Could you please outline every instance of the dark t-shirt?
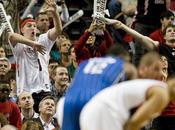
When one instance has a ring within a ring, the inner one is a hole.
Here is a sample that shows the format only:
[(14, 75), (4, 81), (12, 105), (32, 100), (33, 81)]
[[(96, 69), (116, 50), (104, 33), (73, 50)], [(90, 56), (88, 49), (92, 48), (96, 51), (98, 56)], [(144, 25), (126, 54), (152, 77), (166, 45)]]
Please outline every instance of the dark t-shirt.
[(138, 0), (137, 4), (137, 8), (136, 21), (140, 23), (154, 25), (152, 26), (160, 27), (160, 14), (165, 11), (166, 11), (166, 4), (165, 0)]
[(175, 75), (175, 48), (172, 48), (165, 44), (160, 44), (159, 47), (159, 53), (162, 55), (166, 56), (168, 60), (168, 69), (169, 75)]

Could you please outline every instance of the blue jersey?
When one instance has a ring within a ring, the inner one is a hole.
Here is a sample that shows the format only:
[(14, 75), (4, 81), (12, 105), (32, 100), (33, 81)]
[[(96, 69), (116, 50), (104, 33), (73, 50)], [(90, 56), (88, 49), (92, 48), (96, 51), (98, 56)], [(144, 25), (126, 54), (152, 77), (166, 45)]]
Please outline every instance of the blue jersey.
[(102, 58), (92, 58), (81, 63), (77, 70), (75, 74), (74, 79), (67, 92), (65, 96), (64, 109), (63, 121), (62, 126), (62, 130), (80, 130), (79, 123), (79, 116), (82, 109), (85, 104), (98, 92), (107, 87), (108, 87), (114, 83), (116, 83), (123, 78), (124, 74), (124, 71), (123, 67), (124, 61), (119, 58), (108, 57), (104, 57)]

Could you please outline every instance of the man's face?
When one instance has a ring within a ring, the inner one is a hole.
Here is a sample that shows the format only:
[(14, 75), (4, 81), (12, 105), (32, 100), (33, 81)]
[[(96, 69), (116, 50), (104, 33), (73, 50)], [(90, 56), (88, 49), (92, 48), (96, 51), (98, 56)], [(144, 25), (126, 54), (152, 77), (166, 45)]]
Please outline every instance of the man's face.
[(41, 13), (38, 17), (37, 22), (37, 28), (41, 31), (45, 31), (46, 33), (49, 29), (49, 19), (47, 15), (48, 14), (42, 14), (41, 16)]
[(5, 61), (0, 61), (0, 76), (3, 76), (7, 74), (9, 70), (9, 66), (8, 62), (4, 60)]
[(55, 80), (56, 83), (60, 86), (66, 86), (68, 84), (69, 80), (68, 72), (66, 68), (62, 67), (57, 67), (55, 71), (56, 71)]
[(5, 51), (3, 47), (0, 47), (0, 58), (6, 57)]
[(166, 41), (167, 42), (171, 42), (169, 43), (173, 42), (171, 43), (175, 42), (175, 28), (173, 27), (168, 27), (166, 30), (166, 32), (164, 38)]
[(169, 25), (173, 23), (174, 19), (174, 16), (173, 16), (166, 18), (166, 17), (161, 20), (161, 23), (164, 28), (165, 28)]
[(148, 66), (143, 66), (141, 69), (141, 73), (138, 74), (143, 78), (150, 79), (162, 80), (162, 68), (160, 60), (158, 60), (156, 61), (150, 65)]
[(55, 114), (55, 102), (51, 99), (47, 99), (43, 101), (39, 107), (39, 110), (40, 114), (41, 114), (46, 115), (44, 114), (52, 116)]
[(24, 92), (20, 94), (19, 97), (19, 104), (18, 102), (19, 107), (21, 107), (23, 109), (29, 109), (33, 108), (34, 102), (34, 101), (31, 94), (27, 92)]
[(0, 86), (0, 102), (5, 102), (9, 97), (10, 91), (11, 93), (10, 85), (9, 84), (5, 84), (1, 83)]
[(37, 30), (36, 26), (36, 22), (32, 21), (33, 22), (28, 22), (22, 27), (21, 32), (23, 33), (24, 37), (25, 37), (31, 40), (35, 40), (36, 38), (36, 34)]

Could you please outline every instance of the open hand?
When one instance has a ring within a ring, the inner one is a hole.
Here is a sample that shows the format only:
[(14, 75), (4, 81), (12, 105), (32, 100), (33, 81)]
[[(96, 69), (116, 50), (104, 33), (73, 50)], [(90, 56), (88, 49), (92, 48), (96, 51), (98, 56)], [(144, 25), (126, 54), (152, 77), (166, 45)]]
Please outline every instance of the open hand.
[(44, 46), (37, 43), (36, 42), (33, 46), (34, 51), (36, 51), (42, 54), (43, 56), (45, 54), (46, 48)]
[(93, 31), (97, 30), (97, 24), (95, 20), (93, 20), (88, 30), (89, 32), (93, 32)]
[(56, 13), (57, 6), (55, 0), (45, 0), (45, 5), (44, 10), (47, 12)]

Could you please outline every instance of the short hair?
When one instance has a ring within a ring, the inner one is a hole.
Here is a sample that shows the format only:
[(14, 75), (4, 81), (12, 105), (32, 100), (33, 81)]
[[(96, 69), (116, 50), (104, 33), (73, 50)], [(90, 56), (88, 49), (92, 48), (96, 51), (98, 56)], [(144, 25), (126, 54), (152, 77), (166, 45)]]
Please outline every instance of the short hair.
[(175, 28), (175, 25), (173, 24), (169, 24), (169, 26), (168, 24), (166, 28), (164, 28), (163, 32), (163, 36), (165, 36), (166, 32), (167, 29), (170, 28)]
[(53, 100), (56, 105), (56, 101), (54, 97), (52, 96), (47, 96), (45, 97), (40, 101), (39, 106), (40, 107), (45, 100), (49, 99)]
[(31, 98), (34, 100), (31, 93), (26, 91), (24, 91), (20, 93), (17, 98), (17, 103), (19, 103), (19, 100), (22, 94), (26, 94), (24, 93), (30, 94)]
[(162, 12), (160, 16), (160, 19), (168, 18), (172, 16), (174, 16), (173, 12), (172, 12), (168, 10), (163, 12)]
[(55, 66), (53, 70), (53, 74), (56, 75), (56, 69), (59, 67), (67, 68), (64, 66), (59, 64)]
[(37, 15), (37, 16), (42, 15), (47, 15), (47, 13), (45, 12), (39, 12)]
[(47, 13), (45, 12), (39, 12), (36, 16), (36, 18), (34, 19), (38, 20), (38, 17), (41, 15), (47, 15)]
[(157, 52), (153, 51), (151, 51), (149, 52), (142, 56), (142, 57), (139, 63), (139, 67), (144, 66), (148, 66), (152, 65), (155, 61), (160, 60), (160, 56)]
[[(53, 70), (52, 75), (55, 76), (56, 76), (56, 69), (60, 67), (60, 68), (64, 68), (68, 71), (67, 67), (64, 66), (59, 64), (59, 65), (56, 66)], [(67, 73), (69, 74), (69, 72)], [(69, 75), (69, 76), (70, 76), (71, 75)]]
[(106, 55), (112, 56), (116, 56), (121, 58), (124, 59), (127, 57), (130, 57), (129, 53), (124, 47), (119, 44), (121, 43), (116, 43), (113, 45), (107, 50)]
[(9, 58), (3, 57), (1, 59), (0, 57), (0, 61), (6, 61), (8, 64), (8, 68), (10, 71), (11, 67), (11, 64), (9, 60), (7, 59)]

